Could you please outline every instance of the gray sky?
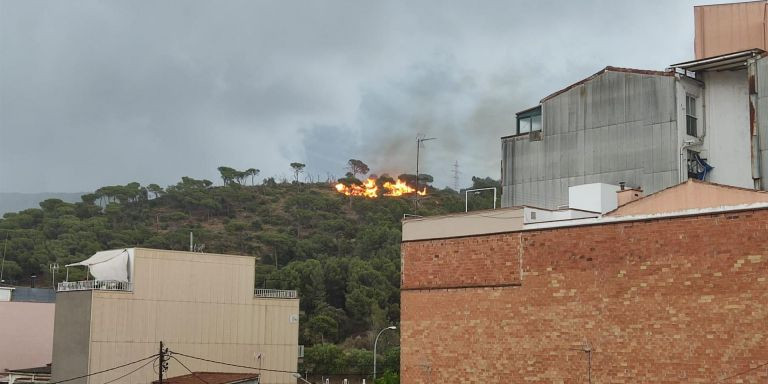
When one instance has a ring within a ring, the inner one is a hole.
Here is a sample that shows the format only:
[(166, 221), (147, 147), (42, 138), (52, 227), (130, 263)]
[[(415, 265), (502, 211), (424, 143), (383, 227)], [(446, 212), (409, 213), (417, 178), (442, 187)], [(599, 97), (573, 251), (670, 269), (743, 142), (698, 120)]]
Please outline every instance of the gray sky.
[(500, 137), (511, 133), (515, 112), (536, 104), (541, 98), (608, 65), (652, 69), (693, 58), (693, 1), (302, 1), (75, 1), (0, 0), (0, 192), (89, 191), (104, 185), (132, 182), (174, 184), (184, 175), (219, 182), (217, 167), (260, 168), (263, 176), (289, 177), (289, 162), (306, 162), (309, 173), (325, 180), (328, 175), (342, 176), (347, 159), (360, 158), (376, 173), (414, 173), (416, 136), (420, 133), (438, 138), (423, 149), (422, 171), (435, 176), (437, 185), (453, 185), (453, 163), (458, 160), (462, 186), (467, 186), (472, 175), (499, 177)]

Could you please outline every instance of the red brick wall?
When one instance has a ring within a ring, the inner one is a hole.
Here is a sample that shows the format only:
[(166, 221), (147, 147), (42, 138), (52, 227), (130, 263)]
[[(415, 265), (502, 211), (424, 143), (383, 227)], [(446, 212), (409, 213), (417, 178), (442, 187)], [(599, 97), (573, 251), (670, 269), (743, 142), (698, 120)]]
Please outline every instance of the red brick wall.
[(494, 236), (480, 236), (464, 238), (402, 243), (403, 261), (408, 266), (403, 268), (402, 289), (409, 289), (431, 287), (440, 287), (506, 285), (520, 282), (520, 235), (516, 233)]
[[(402, 383), (503, 383), (534, 382), (587, 383), (587, 354), (578, 350), (587, 342), (592, 348), (592, 383), (686, 382), (713, 382), (768, 362), (768, 210), (535, 231), (447, 240), (423, 241), (403, 244), (402, 337)], [(498, 285), (521, 282), (513, 270), (522, 256), (523, 277), (520, 286), (489, 288), (429, 289), (460, 283), (474, 285), (483, 279)], [(768, 380), (768, 365), (725, 382), (764, 383)]]

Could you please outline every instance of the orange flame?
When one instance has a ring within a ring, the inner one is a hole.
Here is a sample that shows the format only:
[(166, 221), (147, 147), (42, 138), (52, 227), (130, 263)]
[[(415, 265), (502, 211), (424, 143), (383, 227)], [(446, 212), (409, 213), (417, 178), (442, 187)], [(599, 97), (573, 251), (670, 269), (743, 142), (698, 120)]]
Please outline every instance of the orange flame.
[[(347, 196), (362, 196), (370, 198), (375, 198), (379, 196), (379, 188), (376, 184), (376, 179), (369, 178), (361, 185), (347, 185), (340, 183), (336, 184), (335, 188), (338, 192)], [(394, 182), (385, 182), (382, 186), (383, 192), (382, 196), (393, 197), (403, 196), (407, 194), (415, 193), (420, 196), (425, 196), (427, 193), (427, 189), (426, 185), (421, 191), (418, 191), (412, 187), (409, 186), (403, 181), (399, 179)]]
[(370, 198), (374, 198), (378, 197), (378, 187), (375, 182), (375, 179), (369, 178), (361, 185), (357, 185), (353, 184), (348, 186), (341, 183), (336, 184), (335, 187), (338, 192), (348, 196), (364, 196)]

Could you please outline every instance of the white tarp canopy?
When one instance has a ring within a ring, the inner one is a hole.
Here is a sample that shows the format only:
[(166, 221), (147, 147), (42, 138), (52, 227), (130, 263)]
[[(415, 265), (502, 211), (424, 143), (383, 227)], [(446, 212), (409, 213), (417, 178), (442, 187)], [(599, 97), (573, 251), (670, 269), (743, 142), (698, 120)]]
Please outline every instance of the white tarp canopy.
[(133, 248), (119, 249), (98, 252), (86, 260), (76, 263), (66, 265), (66, 267), (77, 266), (87, 266), (91, 275), (97, 280), (112, 281), (118, 281), (129, 282), (131, 279), (131, 275), (133, 259)]

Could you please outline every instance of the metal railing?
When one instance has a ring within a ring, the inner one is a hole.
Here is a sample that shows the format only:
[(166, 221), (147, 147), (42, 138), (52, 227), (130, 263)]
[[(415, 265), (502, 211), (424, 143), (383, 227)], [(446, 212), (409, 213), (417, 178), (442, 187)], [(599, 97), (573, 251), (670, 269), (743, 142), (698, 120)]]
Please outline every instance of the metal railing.
[(257, 288), (254, 292), (254, 296), (260, 298), (267, 298), (290, 299), (294, 299), (298, 298), (296, 290), (287, 290), (267, 289), (263, 289)]
[(132, 282), (115, 281), (109, 280), (105, 281), (97, 280), (89, 280), (87, 281), (63, 282), (58, 284), (57, 292), (95, 290), (118, 291), (132, 291)]

